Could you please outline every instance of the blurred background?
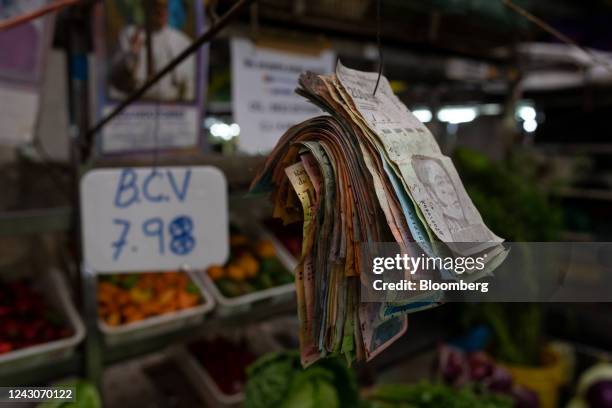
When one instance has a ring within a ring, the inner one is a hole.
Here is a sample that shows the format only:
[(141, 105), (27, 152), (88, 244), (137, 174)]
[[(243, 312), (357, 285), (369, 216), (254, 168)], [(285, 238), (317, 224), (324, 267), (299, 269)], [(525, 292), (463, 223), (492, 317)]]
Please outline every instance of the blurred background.
[[(355, 406), (351, 395), (370, 396), (365, 406), (428, 406), (612, 407), (612, 305), (604, 303), (447, 305), (411, 315), (407, 334), (373, 361), (349, 367), (327, 362), (300, 389), (272, 381), (274, 393), (247, 382), (246, 368), (265, 353), (280, 352), (275, 358), (253, 367), (249, 375), (291, 377), (301, 374), (291, 351), (299, 345), (292, 272), (301, 249), (301, 226), (284, 227), (273, 219), (269, 198), (246, 196), (249, 184), (270, 150), (287, 127), (319, 112), (293, 94), (299, 72), (308, 69), (331, 73), (338, 58), (347, 67), (376, 72), (380, 63), (396, 95), (431, 130), (446, 155), (452, 157), (467, 190), (491, 230), (509, 241), (603, 242), (612, 240), (612, 137), (609, 124), (612, 101), (612, 1), (606, 0), (432, 0), (258, 0), (234, 14), (231, 22), (140, 101), (98, 132), (89, 129), (206, 30), (218, 22), (238, 2), (225, 0), (103, 1), (1, 1), (0, 25), (25, 15), (27, 19), (0, 32), (0, 387), (69, 384), (77, 389), (81, 406), (208, 407), (229, 406), (274, 406), (272, 394), (309, 406)], [(196, 272), (93, 275), (82, 269), (78, 181), (86, 169), (153, 165), (214, 165), (223, 171), (229, 185), (230, 257), (227, 263)], [(61, 3), (51, 12), (32, 20), (32, 12)], [(130, 58), (146, 59), (142, 72), (134, 69)]]

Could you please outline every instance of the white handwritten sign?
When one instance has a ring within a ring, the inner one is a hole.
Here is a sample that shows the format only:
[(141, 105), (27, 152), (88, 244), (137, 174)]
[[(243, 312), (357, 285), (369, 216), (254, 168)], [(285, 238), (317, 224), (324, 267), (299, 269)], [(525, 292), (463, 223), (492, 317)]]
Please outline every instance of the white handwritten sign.
[(90, 171), (81, 180), (82, 235), (84, 243), (84, 257), (89, 266), (99, 273), (176, 270), (185, 265), (195, 268), (204, 268), (214, 263), (224, 263), (228, 255), (227, 187), (224, 175), (214, 167), (201, 166), (197, 167), (173, 167), (102, 169)]

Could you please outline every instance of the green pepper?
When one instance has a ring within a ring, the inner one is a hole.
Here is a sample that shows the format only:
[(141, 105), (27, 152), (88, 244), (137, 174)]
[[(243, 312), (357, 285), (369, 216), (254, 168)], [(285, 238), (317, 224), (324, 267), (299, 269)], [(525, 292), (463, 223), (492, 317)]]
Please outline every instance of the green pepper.
[(134, 287), (138, 282), (140, 278), (138, 274), (131, 274), (129, 275), (125, 275), (121, 281), (120, 285), (125, 289), (130, 289)]

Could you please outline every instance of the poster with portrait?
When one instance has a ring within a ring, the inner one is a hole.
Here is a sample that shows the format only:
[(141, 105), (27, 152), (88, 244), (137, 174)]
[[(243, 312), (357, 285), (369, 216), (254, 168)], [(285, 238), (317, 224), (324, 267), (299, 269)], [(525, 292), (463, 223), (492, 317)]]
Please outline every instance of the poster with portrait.
[[(204, 30), (203, 2), (195, 0), (105, 0), (97, 10), (96, 44), (98, 89), (97, 112), (99, 118), (104, 117), (120, 102), (140, 87), (153, 75), (169, 63), (190, 45)], [(127, 108), (104, 128), (98, 138), (99, 151), (103, 154), (125, 153), (194, 148), (200, 144), (201, 117), (205, 87), (208, 48), (204, 46), (196, 53), (191, 55), (152, 87), (138, 101)], [(147, 18), (149, 22), (151, 38), (147, 38)]]
[[(53, 22), (52, 15), (24, 22), (12, 28), (0, 32), (0, 101), (11, 101), (11, 103), (0, 103), (0, 145), (7, 146), (14, 146), (33, 141), (38, 116), (40, 95), (46, 58), (50, 47)], [(7, 21), (30, 13), (37, 10), (46, 5), (47, 0), (0, 0), (0, 21)]]

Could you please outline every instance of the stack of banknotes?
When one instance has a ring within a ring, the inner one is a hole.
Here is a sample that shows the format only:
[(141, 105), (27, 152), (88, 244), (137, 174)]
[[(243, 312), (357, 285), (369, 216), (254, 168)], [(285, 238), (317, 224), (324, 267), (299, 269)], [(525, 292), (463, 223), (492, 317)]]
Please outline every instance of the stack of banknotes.
[(349, 360), (370, 360), (399, 338), (407, 330), (407, 313), (437, 305), (442, 300), (433, 297), (426, 302), (398, 304), (363, 302), (360, 296), (360, 268), (364, 242), (394, 242), (407, 247), (415, 244), (432, 256), (440, 251), (465, 256), (486, 252), (489, 265), (504, 254), (502, 240), (489, 230), (468, 196), (451, 160), (442, 153), (432, 134), (406, 107), (392, 91), (384, 75), (377, 86), (378, 74), (353, 70), (338, 64), (334, 75), (301, 74), (297, 92), (330, 114), (312, 118), (290, 128), (281, 138), (252, 184), (251, 192), (272, 192), (274, 215), (286, 223), (303, 222), (302, 256), (295, 272), (302, 363), (306, 366), (325, 356), (343, 354)]

